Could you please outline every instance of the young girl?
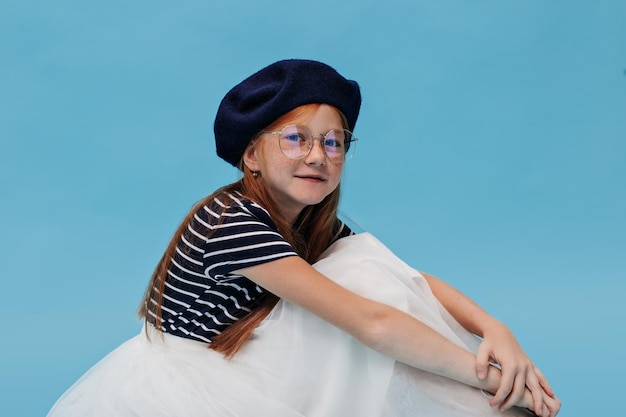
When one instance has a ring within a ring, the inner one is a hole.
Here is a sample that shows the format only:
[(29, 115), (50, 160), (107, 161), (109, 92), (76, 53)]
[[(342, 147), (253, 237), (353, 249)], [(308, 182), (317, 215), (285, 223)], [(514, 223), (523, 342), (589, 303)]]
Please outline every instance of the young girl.
[(197, 204), (182, 222), (153, 274), (140, 310), (146, 331), (123, 344), (93, 367), (58, 400), (48, 416), (392, 416), (415, 415), (444, 416), (527, 415), (556, 416), (561, 405), (543, 375), (521, 349), (511, 332), (461, 293), (436, 278), (408, 267), (368, 233), (356, 235), (336, 217), (343, 164), (354, 152), (356, 139), (353, 134), (361, 103), (359, 86), (323, 63), (305, 60), (284, 60), (264, 68), (234, 87), (222, 100), (214, 123), (218, 156), (242, 170), (242, 179), (217, 191)]

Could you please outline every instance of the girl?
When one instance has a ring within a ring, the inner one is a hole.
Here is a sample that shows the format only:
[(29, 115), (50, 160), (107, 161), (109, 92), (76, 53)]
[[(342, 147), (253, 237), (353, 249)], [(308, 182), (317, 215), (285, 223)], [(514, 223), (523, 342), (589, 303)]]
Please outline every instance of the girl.
[(545, 417), (558, 414), (560, 403), (542, 374), (522, 350), (509, 330), (462, 294), (435, 277), (412, 270), (369, 234), (356, 235), (336, 217), (343, 164), (355, 150), (354, 130), (361, 103), (359, 86), (323, 63), (305, 60), (284, 60), (260, 70), (230, 90), (220, 104), (214, 126), (218, 156), (242, 170), (242, 179), (213, 193), (195, 206), (182, 222), (153, 274), (140, 310), (146, 330), (112, 352), (82, 377), (55, 405), (48, 416), (393, 416), (421, 414), (435, 416), (515, 415), (529, 411)]

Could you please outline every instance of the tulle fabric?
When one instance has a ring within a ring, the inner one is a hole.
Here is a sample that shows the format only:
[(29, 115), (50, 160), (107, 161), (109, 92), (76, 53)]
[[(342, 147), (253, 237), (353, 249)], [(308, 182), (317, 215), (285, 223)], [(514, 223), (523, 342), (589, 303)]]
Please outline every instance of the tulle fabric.
[[(58, 400), (47, 417), (116, 417), (143, 416), (228, 417), (232, 416), (315, 417), (393, 417), (416, 416), (443, 417), (528, 416), (526, 412), (516, 409), (501, 413), (489, 406), (487, 399), (480, 390), (401, 364), (364, 346), (349, 335), (289, 302), (280, 301), (274, 310), (255, 332), (252, 338), (232, 360), (227, 360), (201, 343), (155, 332), (143, 333), (127, 341), (95, 365)], [(418, 318), (454, 342), (473, 352), (478, 348), (478, 339), (463, 329), (436, 300), (423, 277), (395, 256), (368, 232), (341, 239), (329, 248), (315, 268), (347, 288), (364, 296), (399, 308)]]

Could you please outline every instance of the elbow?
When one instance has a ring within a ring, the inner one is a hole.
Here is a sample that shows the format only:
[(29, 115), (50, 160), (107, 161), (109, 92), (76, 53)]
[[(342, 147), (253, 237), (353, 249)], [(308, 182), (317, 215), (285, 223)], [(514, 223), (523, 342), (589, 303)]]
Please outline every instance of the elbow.
[(362, 324), (359, 328), (353, 335), (363, 344), (379, 352), (385, 353), (393, 342), (392, 337), (394, 325), (394, 316), (395, 308), (380, 304), (374, 308), (370, 309), (361, 322)]

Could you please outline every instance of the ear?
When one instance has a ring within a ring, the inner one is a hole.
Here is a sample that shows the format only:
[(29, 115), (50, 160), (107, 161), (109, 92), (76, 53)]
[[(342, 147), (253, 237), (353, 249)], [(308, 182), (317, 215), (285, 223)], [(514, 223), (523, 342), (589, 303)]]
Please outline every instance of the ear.
[(258, 150), (256, 146), (256, 142), (252, 142), (254, 143), (250, 143), (244, 152), (243, 156), (243, 160), (245, 167), (252, 171), (259, 171)]

